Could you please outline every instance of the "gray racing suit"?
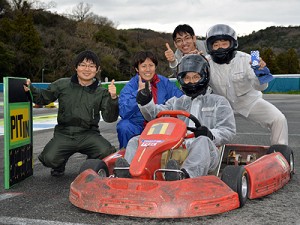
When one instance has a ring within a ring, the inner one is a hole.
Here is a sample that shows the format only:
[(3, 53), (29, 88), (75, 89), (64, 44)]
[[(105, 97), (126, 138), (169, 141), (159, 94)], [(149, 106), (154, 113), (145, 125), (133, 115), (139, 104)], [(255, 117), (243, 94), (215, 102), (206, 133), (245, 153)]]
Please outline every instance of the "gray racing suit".
[[(163, 110), (183, 110), (189, 112), (193, 115), (200, 121), (201, 125), (206, 126), (210, 130), (214, 137), (213, 140), (205, 136), (200, 136), (196, 138), (186, 139), (185, 144), (189, 152), (187, 157), (182, 166), (188, 173), (191, 178), (199, 176), (207, 175), (208, 172), (213, 170), (217, 167), (219, 160), (219, 153), (216, 146), (219, 146), (230, 142), (233, 138), (236, 132), (235, 118), (234, 117), (233, 111), (229, 103), (224, 97), (213, 94), (207, 94), (205, 95), (200, 95), (192, 100), (191, 97), (184, 95), (180, 98), (174, 97), (170, 99), (163, 105), (155, 105), (153, 100), (144, 106), (139, 105), (140, 110), (147, 121), (154, 119), (159, 112)], [(139, 135), (129, 140), (124, 158), (130, 163), (131, 163), (137, 149)], [(190, 127), (195, 127), (194, 122), (187, 118), (183, 117), (178, 117), (181, 119)]]

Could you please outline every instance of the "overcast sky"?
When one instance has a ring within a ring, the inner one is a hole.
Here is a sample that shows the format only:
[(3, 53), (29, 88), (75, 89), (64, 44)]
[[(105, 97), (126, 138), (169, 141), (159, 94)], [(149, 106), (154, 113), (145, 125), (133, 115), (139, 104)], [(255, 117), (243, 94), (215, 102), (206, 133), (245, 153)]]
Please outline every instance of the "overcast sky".
[[(117, 29), (140, 28), (150, 29), (155, 31), (172, 33), (175, 27), (179, 24), (187, 24), (192, 25), (197, 36), (205, 36), (207, 29), (213, 25), (220, 23), (224, 23), (229, 25), (236, 30), (239, 36), (246, 35), (270, 26), (300, 26), (300, 0), (146, 0), (54, 0), (56, 7), (51, 9), (52, 12), (63, 13), (71, 13), (73, 8), (81, 2), (88, 3), (91, 7), (90, 11), (97, 15), (106, 17), (112, 21), (117, 25)], [(45, 4), (52, 0), (44, 0)]]

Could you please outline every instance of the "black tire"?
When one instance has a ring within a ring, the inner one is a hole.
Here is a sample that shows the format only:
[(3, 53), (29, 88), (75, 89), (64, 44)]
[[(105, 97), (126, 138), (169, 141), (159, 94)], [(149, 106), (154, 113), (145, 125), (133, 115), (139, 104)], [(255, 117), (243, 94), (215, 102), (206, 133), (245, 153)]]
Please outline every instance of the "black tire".
[(276, 152), (280, 152), (284, 157), (286, 159), (290, 166), (290, 170), (291, 178), (294, 173), (295, 173), (294, 162), (294, 158), (293, 151), (289, 146), (285, 145), (273, 145), (268, 149), (267, 154), (270, 154)]
[(108, 167), (107, 166), (105, 162), (99, 159), (87, 159), (80, 168), (79, 173), (81, 173), (86, 170), (89, 169), (91, 169), (95, 171), (101, 177), (108, 177), (109, 175)]
[(242, 166), (227, 165), (222, 172), (221, 180), (226, 184), (234, 191), (238, 194), (240, 203), (240, 207), (244, 206), (248, 198), (249, 188), (249, 179), (248, 174), (244, 167)]

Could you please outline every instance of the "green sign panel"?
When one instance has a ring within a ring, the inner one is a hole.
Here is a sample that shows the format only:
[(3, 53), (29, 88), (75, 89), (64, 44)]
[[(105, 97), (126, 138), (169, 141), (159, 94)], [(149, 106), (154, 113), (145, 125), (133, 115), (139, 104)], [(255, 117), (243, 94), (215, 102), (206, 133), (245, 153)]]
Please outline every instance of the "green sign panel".
[(32, 107), (32, 102), (30, 92), (25, 92), (23, 86), (26, 80), (25, 78), (3, 77), (4, 91), (4, 185), (5, 189), (9, 189), (13, 185), (25, 179), (33, 174), (33, 144)]

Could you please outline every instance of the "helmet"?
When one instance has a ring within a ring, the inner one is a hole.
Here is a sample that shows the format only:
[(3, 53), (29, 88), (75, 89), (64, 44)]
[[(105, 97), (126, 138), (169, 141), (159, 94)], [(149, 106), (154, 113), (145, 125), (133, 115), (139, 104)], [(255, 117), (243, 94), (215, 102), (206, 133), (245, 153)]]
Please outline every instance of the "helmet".
[[(194, 98), (201, 94), (204, 95), (208, 86), (209, 81), (210, 77), (209, 63), (203, 55), (193, 54), (190, 54), (183, 56), (181, 61), (179, 65), (178, 66), (177, 79), (183, 91), (186, 95), (191, 97)], [(185, 76), (187, 72), (196, 72), (200, 74), (201, 75), (201, 79), (196, 83), (188, 83), (186, 84), (183, 79)]]
[[(207, 31), (206, 38), (207, 51), (211, 56), (214, 62), (221, 64), (228, 63), (234, 58), (238, 46), (237, 35), (234, 29), (233, 30), (230, 26), (223, 24), (218, 24), (213, 26)], [(228, 40), (230, 41), (230, 45), (227, 49), (220, 48), (217, 50), (213, 50), (212, 45), (213, 47), (213, 43), (218, 40)]]

